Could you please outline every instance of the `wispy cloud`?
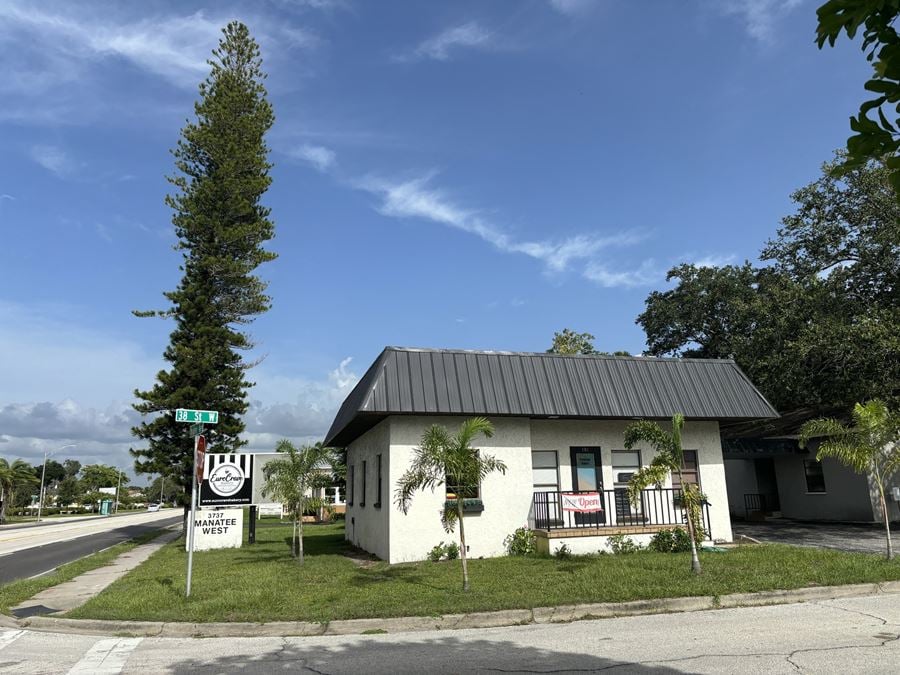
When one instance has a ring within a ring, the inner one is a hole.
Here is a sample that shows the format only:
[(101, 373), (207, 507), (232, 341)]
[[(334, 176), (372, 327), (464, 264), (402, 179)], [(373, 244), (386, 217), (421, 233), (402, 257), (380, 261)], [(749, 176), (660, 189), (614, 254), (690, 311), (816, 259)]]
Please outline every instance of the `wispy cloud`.
[(485, 49), (491, 47), (494, 34), (484, 28), (476, 22), (469, 22), (445, 30), (423, 41), (415, 48), (409, 52), (396, 55), (393, 60), (397, 62), (411, 62), (432, 59), (430, 60), (446, 61), (451, 58), (451, 53), (466, 48), (476, 48)]
[(76, 164), (63, 149), (53, 145), (45, 144), (40, 144), (31, 147), (29, 151), (29, 155), (38, 165), (62, 178), (68, 177), (76, 168)]
[[(7, 76), (0, 79), (1, 119), (27, 124), (61, 124), (110, 112), (111, 101), (96, 102), (98, 97), (106, 98), (97, 84), (111, 76), (111, 68), (125, 66), (191, 91), (210, 70), (206, 62), (221, 36), (221, 30), (233, 17), (227, 13), (198, 11), (190, 14), (136, 15), (128, 4), (113, 5), (107, 9), (66, 3), (30, 3), (17, 0), (4, 0), (0, 5), (0, 58), (4, 63)], [(323, 40), (300, 26), (274, 22), (269, 16), (242, 16), (263, 48), (265, 58), (278, 60), (286, 58), (295, 49), (314, 50)]]
[(323, 146), (308, 144), (303, 144), (292, 149), (288, 150), (287, 154), (293, 157), (304, 161), (310, 164), (317, 170), (321, 172), (326, 172), (334, 166), (336, 161), (336, 153), (332, 150)]
[(15, 197), (9, 194), (3, 193), (4, 194), (0, 194), (0, 201), (5, 200), (15, 200)]
[(751, 37), (760, 42), (770, 42), (773, 38), (777, 22), (791, 11), (802, 4), (806, 0), (726, 0), (721, 3), (716, 3), (716, 7), (727, 14), (739, 16), (744, 22), (747, 32)]
[(574, 16), (582, 14), (596, 6), (596, 0), (549, 0), (550, 6), (558, 12), (570, 16)]
[(399, 218), (418, 218), (451, 227), (476, 236), (503, 252), (522, 254), (541, 261), (549, 273), (563, 272), (575, 261), (591, 259), (602, 250), (610, 247), (633, 245), (644, 238), (639, 232), (627, 231), (608, 235), (582, 234), (559, 240), (522, 240), (505, 231), (477, 210), (469, 209), (456, 205), (447, 194), (439, 189), (431, 186), (434, 176), (433, 172), (421, 177), (401, 182), (392, 182), (382, 178), (368, 177), (354, 183), (357, 187), (378, 196), (381, 200), (375, 209), (384, 215)]
[(720, 267), (731, 264), (736, 260), (736, 256), (732, 254), (708, 254), (694, 260), (692, 264), (698, 267)]
[(653, 259), (646, 259), (636, 269), (616, 270), (610, 269), (606, 264), (598, 262), (590, 262), (584, 271), (583, 276), (605, 288), (614, 288), (618, 287), (631, 288), (651, 285), (663, 279), (664, 273)]

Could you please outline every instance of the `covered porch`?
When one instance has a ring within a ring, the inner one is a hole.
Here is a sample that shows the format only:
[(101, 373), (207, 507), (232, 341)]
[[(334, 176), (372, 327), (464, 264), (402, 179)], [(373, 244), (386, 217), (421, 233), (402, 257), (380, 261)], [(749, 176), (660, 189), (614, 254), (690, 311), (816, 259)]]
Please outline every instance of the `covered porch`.
[[(678, 488), (660, 488), (644, 490), (636, 505), (631, 503), (625, 488), (606, 490), (586, 491), (534, 491), (529, 525), (536, 535), (538, 551), (547, 554), (552, 553), (564, 542), (573, 553), (594, 553), (607, 548), (608, 537), (616, 535), (628, 535), (644, 546), (656, 532), (686, 526), (686, 513), (682, 505), (682, 490)], [(704, 502), (701, 511), (702, 524), (707, 542), (712, 540), (709, 502)]]

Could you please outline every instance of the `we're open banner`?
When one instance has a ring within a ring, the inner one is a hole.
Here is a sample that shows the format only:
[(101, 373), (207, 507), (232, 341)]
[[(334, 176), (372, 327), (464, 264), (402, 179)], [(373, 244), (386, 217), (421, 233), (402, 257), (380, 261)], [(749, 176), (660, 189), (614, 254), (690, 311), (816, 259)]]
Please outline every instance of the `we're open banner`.
[(600, 494), (596, 492), (591, 493), (561, 493), (563, 511), (578, 512), (586, 513), (603, 511), (603, 507)]

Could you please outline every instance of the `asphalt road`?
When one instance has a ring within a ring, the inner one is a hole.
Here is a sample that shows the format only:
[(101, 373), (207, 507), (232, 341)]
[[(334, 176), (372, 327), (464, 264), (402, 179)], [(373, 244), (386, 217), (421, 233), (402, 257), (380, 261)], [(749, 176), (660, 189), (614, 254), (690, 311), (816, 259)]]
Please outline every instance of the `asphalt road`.
[(9, 553), (0, 557), (0, 584), (6, 583), (19, 579), (33, 577), (50, 571), (62, 564), (73, 561), (149, 531), (177, 523), (181, 521), (181, 511), (174, 511), (172, 517), (147, 523), (129, 525), (124, 516), (110, 525), (119, 525), (106, 531), (95, 533), (64, 541), (57, 541)]
[(608, 670), (619, 673), (897, 673), (900, 668), (900, 595), (884, 595), (797, 604), (488, 629), (395, 634), (296, 638), (152, 638), (104, 637), (0, 629), (0, 671), (20, 673), (179, 673), (195, 675), (230, 673), (404, 674), (409, 673), (588, 673)]

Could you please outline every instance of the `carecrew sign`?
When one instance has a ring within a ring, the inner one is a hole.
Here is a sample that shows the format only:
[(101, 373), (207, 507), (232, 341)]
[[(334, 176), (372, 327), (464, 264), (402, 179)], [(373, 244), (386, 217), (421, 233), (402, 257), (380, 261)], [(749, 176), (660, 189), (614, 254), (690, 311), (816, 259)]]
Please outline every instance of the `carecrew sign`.
[(240, 548), (242, 543), (243, 519), (243, 508), (218, 510), (208, 509), (199, 509), (195, 515), (194, 526), (194, 550), (198, 551), (225, 548)]
[(249, 504), (253, 504), (253, 455), (245, 453), (232, 455), (224, 454), (207, 454), (205, 458), (204, 479), (200, 487), (200, 506), (231, 506)]
[(563, 511), (578, 512), (583, 513), (604, 511), (599, 492), (588, 492), (586, 493), (561, 493)]

